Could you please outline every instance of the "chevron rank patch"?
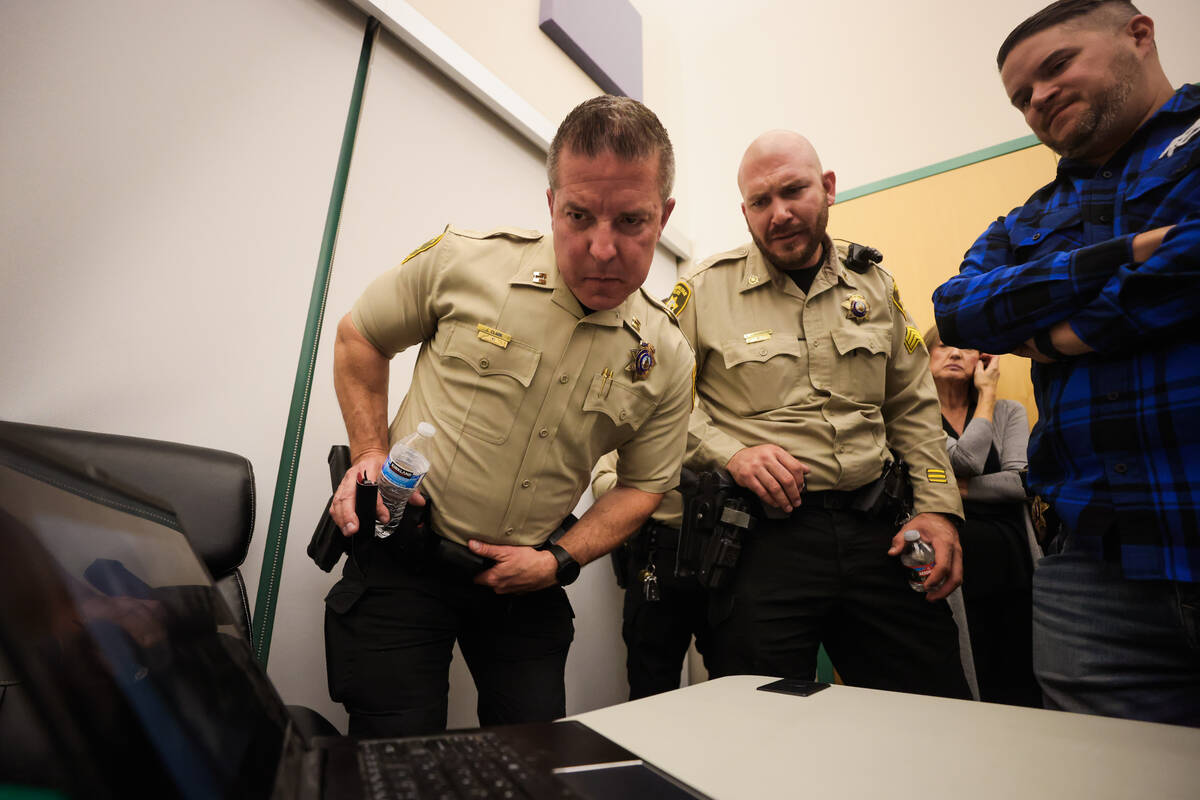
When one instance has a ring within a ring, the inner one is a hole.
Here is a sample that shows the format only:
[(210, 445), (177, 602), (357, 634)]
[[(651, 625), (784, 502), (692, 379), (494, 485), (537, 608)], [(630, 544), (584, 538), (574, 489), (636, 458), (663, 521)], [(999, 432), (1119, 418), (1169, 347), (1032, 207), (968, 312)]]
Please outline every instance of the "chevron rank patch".
[(946, 471), (942, 469), (927, 469), (927, 480), (931, 483), (937, 483), (944, 484), (948, 483)]
[(692, 291), (689, 285), (683, 281), (679, 281), (674, 287), (670, 295), (663, 302), (669, 311), (676, 317), (683, 311), (690, 299)]
[(923, 343), (923, 338), (914, 326), (910, 325), (906, 327), (904, 340), (904, 344), (908, 353), (912, 354), (918, 346)]
[(442, 233), (431, 239), (420, 246), (403, 259), (402, 264), (406, 263), (413, 258), (430, 249), (437, 245), (443, 237), (445, 232)]

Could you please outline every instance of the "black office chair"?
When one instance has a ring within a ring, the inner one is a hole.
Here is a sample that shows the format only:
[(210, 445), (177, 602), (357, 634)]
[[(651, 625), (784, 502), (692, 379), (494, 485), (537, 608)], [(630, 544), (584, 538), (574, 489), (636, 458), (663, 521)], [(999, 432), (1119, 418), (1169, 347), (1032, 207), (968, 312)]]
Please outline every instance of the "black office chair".
[[(240, 567), (247, 554), (255, 522), (256, 500), (253, 470), (249, 460), (233, 453), (171, 442), (4, 421), (0, 421), (0, 438), (30, 451), (99, 469), (114, 480), (162, 501), (174, 510), (192, 546), (207, 567), (239, 630), (253, 647), (249, 605)], [(6, 743), (14, 732), (20, 736), (25, 720), (25, 698), (9, 669), (0, 661), (0, 730)], [(296, 726), (310, 736), (337, 736), (338, 730), (316, 711), (303, 706), (288, 706)], [(25, 738), (21, 748), (34, 751), (41, 749), (33, 732)], [(0, 758), (0, 766), (9, 766), (7, 758)]]

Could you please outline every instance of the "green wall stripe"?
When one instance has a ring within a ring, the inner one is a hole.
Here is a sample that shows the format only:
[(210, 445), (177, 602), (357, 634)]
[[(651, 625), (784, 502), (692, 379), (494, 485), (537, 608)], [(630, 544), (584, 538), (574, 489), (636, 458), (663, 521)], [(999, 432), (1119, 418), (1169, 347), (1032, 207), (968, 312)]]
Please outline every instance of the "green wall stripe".
[(374, 39), (380, 23), (371, 17), (366, 26), (329, 204), (294, 385), (277, 478), (254, 615), (252, 636), (257, 659), (265, 668), (268, 661), (291, 510), (315, 363), (320, 339), (334, 251)]
[(989, 147), (888, 178), (877, 181), (837, 194), (836, 202), (844, 202), (962, 167), (1021, 150), (1041, 144), (1033, 134)]

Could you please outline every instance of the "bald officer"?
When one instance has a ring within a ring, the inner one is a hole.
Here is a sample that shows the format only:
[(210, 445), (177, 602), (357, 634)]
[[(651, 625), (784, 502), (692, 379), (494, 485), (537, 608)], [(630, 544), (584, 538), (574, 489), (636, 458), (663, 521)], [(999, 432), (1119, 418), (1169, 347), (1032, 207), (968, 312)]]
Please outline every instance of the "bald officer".
[[(815, 672), (818, 643), (823, 642), (841, 676), (852, 685), (961, 697), (969, 696), (959, 660), (956, 629), (944, 599), (961, 581), (961, 558), (954, 518), (961, 518), (961, 503), (947, 457), (937, 398), (921, 337), (905, 312), (891, 274), (866, 260), (853, 260), (827, 236), (828, 207), (835, 201), (835, 174), (822, 169), (814, 148), (799, 134), (777, 130), (760, 136), (746, 151), (738, 173), (743, 213), (754, 242), (703, 262), (675, 288), (669, 302), (696, 351), (698, 406), (691, 419), (688, 463), (695, 469), (723, 468), (761, 500), (764, 518), (747, 538), (732, 587), (715, 598), (715, 674), (748, 673), (809, 679)], [(890, 459), (889, 445), (908, 463), (917, 514), (898, 529), (894, 518), (857, 511)], [(937, 561), (923, 595), (912, 591), (897, 557), (909, 528), (933, 545)]]
[[(673, 155), (669, 137), (654, 114), (635, 100), (605, 96), (582, 103), (565, 118), (551, 145), (548, 164), (552, 240), (532, 231), (504, 228), (484, 233), (449, 228), (371, 284), (339, 325), (335, 351), (335, 384), (351, 445), (353, 465), (336, 493), (331, 514), (355, 545), (340, 580), (327, 598), (326, 631), (331, 695), (347, 706), (351, 734), (381, 736), (417, 734), (445, 729), (451, 648), (457, 640), (479, 690), (479, 720), (485, 725), (555, 719), (565, 714), (564, 666), (573, 633), (572, 611), (562, 586), (638, 528), (678, 479), (692, 399), (692, 354), (670, 313), (639, 289), (650, 267), (656, 244), (672, 210)], [(432, 502), (432, 531), (445, 540), (434, 552), (454, 559), (408, 556), (359, 528), (353, 509), (354, 475), (378, 476), (390, 443), (426, 420), (438, 427), (422, 490)], [(573, 509), (585, 488), (595, 461), (610, 448), (620, 453), (619, 486), (589, 509), (556, 545), (539, 549)], [(420, 348), (410, 388), (389, 428), (386, 418), (389, 359), (414, 344)], [(496, 564), (474, 575), (457, 567), (463, 553), (493, 560)]]

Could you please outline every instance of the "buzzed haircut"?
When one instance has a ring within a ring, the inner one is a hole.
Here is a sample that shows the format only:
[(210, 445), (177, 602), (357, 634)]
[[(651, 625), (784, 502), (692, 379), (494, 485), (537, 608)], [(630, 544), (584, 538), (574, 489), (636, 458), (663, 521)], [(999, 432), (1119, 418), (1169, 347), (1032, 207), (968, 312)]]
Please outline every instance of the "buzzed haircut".
[(1001, 69), (1012, 49), (1026, 38), (1067, 21), (1088, 15), (1103, 8), (1106, 12), (1104, 16), (1096, 20), (1097, 26), (1110, 25), (1116, 29), (1141, 12), (1129, 0), (1058, 0), (1021, 22), (1008, 36), (1002, 44), (997, 55), (997, 67)]
[(658, 180), (660, 192), (664, 203), (669, 197), (673, 186), (675, 167), (673, 148), (667, 132), (656, 115), (642, 103), (624, 96), (602, 95), (583, 102), (574, 108), (561, 123), (551, 143), (547, 159), (548, 180), (552, 190), (558, 189), (558, 162), (563, 149), (592, 159), (608, 151), (623, 161), (639, 161), (658, 156)]

